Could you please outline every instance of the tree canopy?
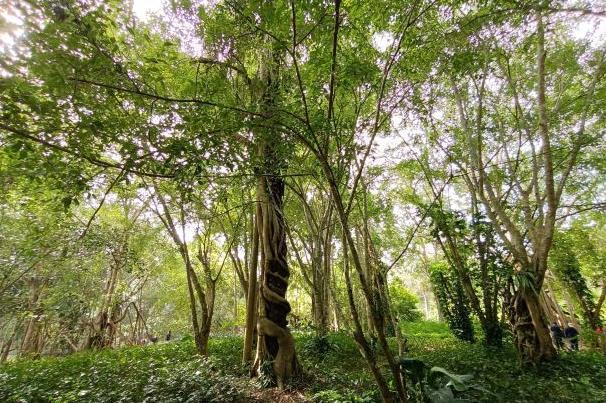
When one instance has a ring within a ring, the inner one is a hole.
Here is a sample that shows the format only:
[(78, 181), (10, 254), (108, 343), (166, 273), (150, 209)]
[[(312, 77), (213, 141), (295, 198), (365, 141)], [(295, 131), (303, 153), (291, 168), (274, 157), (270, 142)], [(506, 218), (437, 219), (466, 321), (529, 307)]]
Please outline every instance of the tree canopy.
[[(512, 348), (520, 364), (535, 366), (562, 359), (554, 327), (574, 327), (582, 336), (582, 349), (604, 349), (603, 314), (606, 297), (605, 203), (606, 151), (606, 10), (600, 1), (341, 1), (213, 1), (171, 0), (144, 17), (140, 1), (95, 0), (51, 1), (7, 0), (0, 15), (0, 362), (191, 338), (197, 355), (211, 356), (214, 337), (240, 334), (242, 364), (261, 385), (295, 389), (308, 379), (309, 351), (329, 353), (333, 331), (355, 346), (377, 399), (384, 401), (449, 401), (467, 390), (468, 377), (429, 367), (410, 355), (409, 331), (421, 320), (445, 321), (456, 339), (497, 349)], [(150, 383), (145, 399), (170, 399), (170, 385)], [(197, 362), (177, 373), (210, 370)], [(301, 349), (300, 333), (314, 335)]]

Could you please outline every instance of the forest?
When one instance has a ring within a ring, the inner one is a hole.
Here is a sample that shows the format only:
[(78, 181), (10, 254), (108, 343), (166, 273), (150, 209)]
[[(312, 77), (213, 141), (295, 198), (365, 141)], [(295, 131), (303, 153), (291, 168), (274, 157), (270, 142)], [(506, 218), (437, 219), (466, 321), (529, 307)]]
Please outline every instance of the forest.
[(0, 402), (606, 402), (606, 17), (605, 0), (0, 0)]

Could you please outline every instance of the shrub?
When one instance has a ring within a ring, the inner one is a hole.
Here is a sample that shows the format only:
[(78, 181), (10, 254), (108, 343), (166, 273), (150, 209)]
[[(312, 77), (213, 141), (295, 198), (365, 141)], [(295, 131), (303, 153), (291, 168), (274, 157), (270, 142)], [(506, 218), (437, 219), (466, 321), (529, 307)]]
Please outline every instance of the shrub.
[(235, 402), (242, 401), (242, 397), (234, 385), (234, 378), (221, 374), (213, 365), (210, 359), (199, 358), (185, 364), (170, 368), (163, 368), (151, 377), (144, 389), (144, 402), (148, 403), (197, 402), (204, 403)]
[(474, 332), (468, 300), (463, 292), (462, 286), (454, 270), (444, 263), (436, 262), (430, 267), (430, 280), (436, 296), (437, 302), (454, 335), (459, 339), (470, 342), (474, 342)]
[(389, 289), (392, 309), (394, 314), (399, 322), (413, 322), (421, 320), (422, 316), (421, 312), (417, 308), (417, 304), (419, 303), (419, 299), (405, 287), (399, 279), (396, 279), (390, 284)]
[(301, 353), (307, 356), (311, 357), (320, 361), (324, 360), (329, 352), (336, 349), (336, 345), (330, 338), (328, 334), (324, 335), (315, 335), (303, 341), (301, 348)]

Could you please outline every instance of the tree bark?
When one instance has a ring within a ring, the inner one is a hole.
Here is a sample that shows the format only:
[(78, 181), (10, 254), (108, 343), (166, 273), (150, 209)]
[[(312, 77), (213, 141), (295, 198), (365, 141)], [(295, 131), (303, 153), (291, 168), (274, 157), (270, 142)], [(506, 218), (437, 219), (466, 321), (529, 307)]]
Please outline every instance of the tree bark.
[(38, 340), (41, 330), (41, 326), (40, 317), (43, 312), (40, 303), (41, 293), (42, 295), (43, 282), (38, 278), (35, 277), (28, 280), (28, 284), (30, 289), (29, 308), (31, 311), (31, 315), (27, 322), (25, 331), (20, 348), (20, 356), (26, 356), (37, 357), (40, 353)]
[(259, 219), (261, 211), (261, 206), (257, 202), (254, 216), (253, 231), (252, 237), (253, 241), (252, 250), (250, 258), (250, 263), (246, 311), (246, 325), (243, 352), (243, 364), (249, 363), (252, 359), (252, 348), (258, 309), (257, 281), (259, 253)]
[[(286, 294), (290, 274), (287, 262), (287, 255), (286, 238), (282, 206), (284, 191), (283, 179), (278, 176), (267, 176), (259, 178), (263, 183), (259, 188), (259, 200), (262, 208), (263, 226), (260, 232), (261, 244), (264, 251), (264, 259), (262, 263), (262, 280), (260, 288), (260, 302), (263, 308), (257, 327), (259, 338), (255, 368), (259, 371), (265, 361), (273, 361), (273, 375), (279, 388), (283, 388), (290, 379), (298, 374), (300, 369), (295, 350), (294, 339), (288, 328), (287, 316), (291, 309), (290, 305), (286, 299)], [(269, 156), (266, 150), (265, 156)]]
[(20, 324), (16, 323), (11, 334), (8, 339), (4, 341), (0, 350), (0, 364), (6, 362), (16, 335), (19, 325)]
[[(258, 337), (257, 348), (257, 356), (252, 371), (260, 376), (267, 367), (265, 363), (272, 362), (271, 376), (279, 388), (283, 389), (290, 380), (302, 371), (296, 355), (294, 339), (288, 327), (287, 315), (292, 309), (286, 298), (290, 274), (287, 259), (287, 243), (283, 207), (283, 202), (285, 187), (282, 171), (285, 166), (281, 151), (282, 134), (274, 130), (256, 132), (257, 153), (261, 162), (258, 173), (257, 200), (261, 207), (261, 225), (258, 230), (262, 255), (260, 298), (259, 302), (261, 310), (257, 324)], [(279, 52), (274, 49), (266, 55), (260, 73), (264, 88), (261, 105), (266, 123), (271, 123), (274, 118), (275, 104), (279, 91), (278, 73), (280, 61)]]
[(352, 283), (350, 273), (350, 268), (348, 252), (349, 248), (345, 233), (342, 240), (343, 250), (343, 264), (349, 305), (354, 325), (354, 339), (362, 356), (364, 357), (371, 372), (378, 386), (383, 402), (387, 403), (395, 401), (389, 388), (385, 378), (378, 366), (375, 353), (368, 342), (367, 338), (364, 334), (354, 296)]
[(548, 327), (547, 321), (538, 296), (533, 289), (520, 288), (513, 295), (509, 305), (510, 307), (509, 315), (513, 333), (514, 342), (517, 349), (520, 361), (524, 364), (535, 364), (541, 361), (550, 359), (556, 356), (557, 353), (553, 345)]

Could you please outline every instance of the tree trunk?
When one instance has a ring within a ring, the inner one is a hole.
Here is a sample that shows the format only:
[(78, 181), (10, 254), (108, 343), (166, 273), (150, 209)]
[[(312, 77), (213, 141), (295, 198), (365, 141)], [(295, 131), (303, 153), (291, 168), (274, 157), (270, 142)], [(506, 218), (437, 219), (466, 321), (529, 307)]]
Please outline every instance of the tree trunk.
[[(405, 379), (402, 375), (399, 365), (394, 358), (393, 354), (387, 342), (384, 331), (385, 319), (385, 312), (383, 312), (379, 299), (368, 280), (363, 266), (349, 225), (349, 221), (340, 191), (332, 170), (329, 165), (327, 159), (320, 159), (322, 169), (328, 181), (330, 192), (343, 233), (344, 239), (351, 253), (352, 261), (357, 272), (361, 287), (366, 301), (370, 308), (371, 314), (371, 324), (376, 332), (380, 346), (384, 354), (392, 374), (398, 398), (403, 401), (408, 401), (408, 395), (406, 389)], [(355, 336), (361, 340), (358, 343), (361, 349), (365, 347), (360, 342), (366, 342), (366, 339), (361, 332), (356, 331)], [(382, 395), (383, 401), (389, 401), (394, 400), (387, 395)], [(385, 380), (379, 376), (373, 372), (378, 383)], [(370, 362), (366, 356), (369, 366)]]
[(557, 322), (561, 325), (565, 325), (564, 320), (565, 322), (566, 316), (561, 306), (558, 302), (555, 294), (550, 284), (550, 281), (546, 281), (545, 283), (547, 291), (543, 291), (546, 293), (546, 299), (552, 303), (553, 307), (556, 311), (558, 319)]
[(40, 354), (38, 341), (41, 328), (40, 318), (43, 313), (42, 308), (40, 305), (40, 300), (43, 284), (41, 280), (37, 278), (32, 278), (27, 282), (30, 289), (29, 308), (31, 311), (31, 315), (27, 322), (25, 333), (20, 348), (20, 355), (36, 357)]
[[(262, 182), (258, 189), (259, 193), (258, 197), (262, 212), (262, 226), (260, 233), (261, 244), (264, 254), (260, 292), (262, 312), (257, 325), (258, 335), (257, 356), (254, 368), (260, 376), (266, 361), (273, 361), (273, 376), (279, 388), (284, 388), (289, 380), (300, 372), (300, 368), (295, 351), (294, 339), (288, 328), (287, 316), (291, 309), (290, 305), (286, 299), (286, 294), (290, 274), (287, 262), (287, 251), (283, 212), (282, 208), (284, 191), (284, 183), (281, 177), (272, 175), (258, 178)], [(270, 149), (263, 147), (263, 153), (266, 158), (271, 156)]]
[(355, 302), (352, 283), (350, 275), (350, 269), (348, 253), (348, 244), (345, 233), (342, 240), (343, 249), (343, 264), (349, 305), (354, 325), (354, 331), (353, 335), (359, 350), (361, 354), (365, 359), (370, 370), (376, 382), (383, 401), (387, 403), (394, 401), (393, 395), (389, 389), (387, 382), (384, 376), (381, 372), (377, 364), (376, 355), (363, 332), (357, 307)]
[(255, 325), (257, 318), (258, 304), (257, 281), (257, 271), (259, 256), (259, 219), (261, 211), (261, 206), (257, 203), (253, 226), (253, 245), (250, 260), (246, 312), (246, 325), (243, 352), (243, 364), (249, 363), (252, 359), (252, 348), (255, 330)]
[(186, 267), (187, 273), (188, 292), (190, 303), (190, 313), (191, 317), (194, 340), (198, 354), (205, 356), (207, 355), (207, 340), (205, 341), (203, 337), (201, 332), (201, 328), (198, 317), (198, 313), (196, 299), (196, 295), (194, 291), (191, 271), (189, 267)]
[(10, 336), (7, 340), (5, 340), (0, 351), (0, 364), (6, 362), (8, 358), (8, 356), (11, 350), (12, 344), (15, 338), (17, 332), (18, 324), (15, 324), (14, 328)]
[(319, 232), (312, 241), (313, 246), (311, 259), (312, 279), (312, 303), (313, 323), (318, 335), (322, 335), (326, 333), (326, 319), (324, 315), (325, 311), (325, 304), (323, 287), (324, 283), (323, 270), (323, 256), (324, 252), (321, 238)]
[(111, 252), (112, 259), (109, 269), (109, 276), (106, 282), (101, 306), (97, 314), (91, 324), (91, 330), (86, 344), (86, 348), (102, 348), (111, 346), (112, 342), (112, 331), (114, 328), (112, 321), (111, 314), (114, 308), (114, 303), (117, 283), (119, 273), (124, 264), (128, 247), (129, 237), (127, 233), (123, 233), (121, 241), (117, 248)]
[(513, 295), (510, 307), (510, 322), (512, 327), (514, 342), (517, 349), (520, 360), (523, 364), (535, 364), (541, 361), (550, 359), (556, 356), (557, 354), (552, 342), (546, 319), (537, 294), (532, 290), (519, 289)]
[(94, 319), (91, 325), (91, 332), (85, 347), (90, 348), (101, 348), (111, 346), (111, 338), (109, 334), (111, 331), (111, 323), (110, 312), (114, 298), (115, 287), (117, 279), (118, 269), (117, 265), (111, 265), (110, 270), (110, 275), (107, 281), (103, 299), (102, 305)]
[[(257, 356), (252, 370), (259, 375), (270, 375), (279, 388), (284, 388), (288, 381), (298, 375), (301, 370), (296, 356), (294, 339), (288, 328), (287, 314), (292, 310), (286, 298), (290, 273), (287, 260), (287, 245), (283, 206), (285, 184), (281, 174), (285, 167), (283, 152), (282, 133), (274, 129), (268, 129), (254, 133), (260, 164), (257, 171), (257, 200), (261, 207), (261, 217), (259, 231), (259, 236), (262, 253), (260, 296), (259, 302), (261, 310), (257, 324), (258, 337), (257, 348)], [(281, 51), (275, 48), (266, 53), (261, 65), (260, 76), (263, 87), (260, 103), (264, 124), (270, 128), (275, 118), (276, 101), (279, 95), (279, 68), (281, 61)], [(262, 374), (268, 367), (268, 362), (272, 362), (270, 374)]]

